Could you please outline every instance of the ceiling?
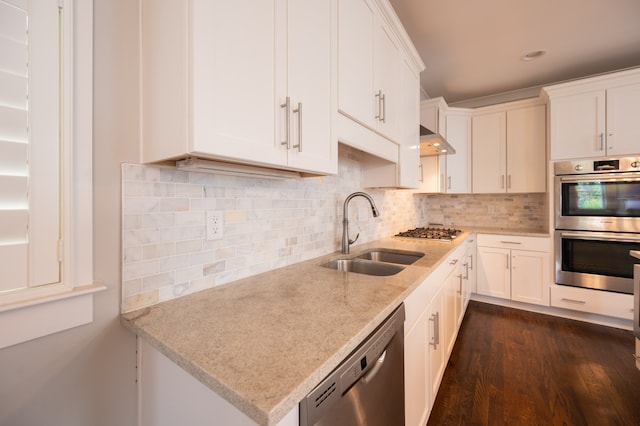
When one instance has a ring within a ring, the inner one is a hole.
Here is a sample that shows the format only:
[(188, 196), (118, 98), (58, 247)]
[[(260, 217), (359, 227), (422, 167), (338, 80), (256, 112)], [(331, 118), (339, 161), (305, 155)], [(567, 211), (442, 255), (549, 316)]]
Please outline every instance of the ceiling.
[[(421, 86), (429, 98), (443, 96), (448, 103), (460, 106), (478, 106), (484, 101), (480, 98), (507, 92), (514, 98), (529, 97), (540, 86), (640, 65), (640, 0), (389, 0), (426, 65), (421, 77)], [(528, 52), (543, 50), (547, 53), (532, 62), (521, 59)], [(489, 99), (485, 99), (485, 104), (491, 103)]]

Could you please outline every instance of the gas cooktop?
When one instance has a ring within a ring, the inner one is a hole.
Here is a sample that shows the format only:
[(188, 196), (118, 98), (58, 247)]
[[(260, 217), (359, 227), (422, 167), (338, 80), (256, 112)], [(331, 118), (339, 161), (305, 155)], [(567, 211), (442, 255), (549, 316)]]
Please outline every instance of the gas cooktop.
[(396, 234), (397, 237), (402, 237), (426, 239), (441, 241), (450, 241), (457, 237), (462, 231), (458, 229), (451, 228), (435, 227), (420, 227), (416, 228)]

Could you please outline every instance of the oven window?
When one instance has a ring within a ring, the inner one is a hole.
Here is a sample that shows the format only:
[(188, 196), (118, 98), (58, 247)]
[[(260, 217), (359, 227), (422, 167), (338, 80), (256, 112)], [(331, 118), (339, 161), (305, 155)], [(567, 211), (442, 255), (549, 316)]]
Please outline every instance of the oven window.
[(629, 253), (630, 250), (640, 250), (640, 243), (586, 240), (582, 239), (572, 239), (562, 238), (562, 270), (565, 271), (626, 278), (633, 278), (634, 259)]
[(562, 182), (562, 216), (595, 216), (618, 217), (640, 217), (640, 182), (609, 182), (586, 181), (582, 182)]

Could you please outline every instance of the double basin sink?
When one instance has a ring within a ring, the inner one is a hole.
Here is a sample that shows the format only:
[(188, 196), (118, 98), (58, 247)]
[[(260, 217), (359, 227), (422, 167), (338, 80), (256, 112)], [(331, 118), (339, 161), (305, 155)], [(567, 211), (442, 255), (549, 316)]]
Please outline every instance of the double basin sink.
[(410, 265), (424, 256), (424, 253), (409, 251), (390, 249), (372, 249), (354, 258), (344, 259), (338, 259), (320, 266), (345, 272), (349, 272), (377, 276), (388, 276), (396, 274), (403, 270), (406, 265)]

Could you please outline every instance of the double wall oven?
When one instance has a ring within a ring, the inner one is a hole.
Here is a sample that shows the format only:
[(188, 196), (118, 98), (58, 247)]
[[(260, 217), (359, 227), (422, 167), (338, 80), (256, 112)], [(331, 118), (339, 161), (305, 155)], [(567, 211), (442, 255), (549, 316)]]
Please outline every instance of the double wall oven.
[(558, 162), (554, 164), (555, 178), (554, 182), (555, 206), (555, 278), (557, 284), (589, 288), (629, 294), (633, 294), (633, 280), (634, 258), (629, 254), (630, 250), (640, 250), (640, 157), (625, 158), (609, 158)]

